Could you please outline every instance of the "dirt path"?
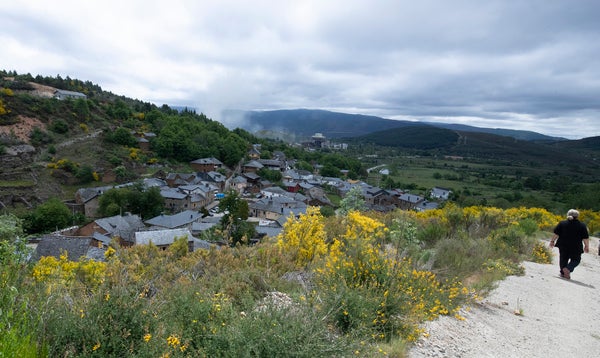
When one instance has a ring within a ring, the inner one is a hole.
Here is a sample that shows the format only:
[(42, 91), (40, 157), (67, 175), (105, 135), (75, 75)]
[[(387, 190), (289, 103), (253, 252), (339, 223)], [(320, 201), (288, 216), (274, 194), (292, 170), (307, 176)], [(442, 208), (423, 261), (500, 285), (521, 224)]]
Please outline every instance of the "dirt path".
[(70, 146), (78, 142), (85, 141), (86, 141), (92, 138), (98, 137), (102, 132), (102, 130), (95, 130), (95, 131), (85, 134), (77, 136), (75, 136), (68, 140), (62, 142), (56, 145), (57, 148), (62, 148)]
[(498, 287), (480, 303), (465, 309), (460, 313), (466, 318), (463, 322), (452, 317), (443, 317), (425, 326), (430, 337), (424, 337), (416, 343), (409, 353), (410, 358), (431, 357), (591, 357), (600, 357), (600, 257), (598, 253), (598, 238), (591, 238), (590, 253), (583, 254), (582, 262), (573, 273), (571, 280), (561, 279), (558, 274), (558, 250), (554, 249), (554, 264), (548, 265), (525, 262), (526, 275), (517, 277), (512, 276), (499, 283)]

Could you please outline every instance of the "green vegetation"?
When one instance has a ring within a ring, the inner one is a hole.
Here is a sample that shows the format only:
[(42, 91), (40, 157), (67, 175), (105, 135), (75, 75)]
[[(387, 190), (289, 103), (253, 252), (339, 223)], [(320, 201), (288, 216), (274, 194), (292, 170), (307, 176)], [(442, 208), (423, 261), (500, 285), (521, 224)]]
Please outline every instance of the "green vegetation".
[[(13, 215), (0, 215), (0, 353), (10, 356), (133, 357), (181, 356), (266, 357), (283, 354), (302, 357), (325, 356), (403, 356), (407, 347), (422, 334), (421, 322), (443, 315), (460, 317), (458, 309), (507, 275), (522, 274), (521, 260), (549, 263), (551, 253), (538, 239), (562, 217), (554, 214), (576, 206), (593, 234), (600, 229), (599, 198), (598, 164), (579, 165), (559, 147), (543, 147), (488, 135), (412, 127), (381, 133), (355, 145), (345, 152), (307, 151), (277, 141), (260, 139), (241, 129), (230, 130), (201, 114), (141, 102), (105, 92), (97, 85), (77, 80), (0, 72), (0, 125), (17, 124), (21, 115), (38, 119), (44, 126), (32, 130), (28, 140), (39, 149), (40, 161), (13, 171), (24, 177), (0, 181), (0, 187), (21, 193), (55, 179), (59, 189), (48, 189), (45, 199), (63, 191), (71, 196), (78, 186), (114, 176), (116, 182), (133, 181), (155, 171), (155, 163), (165, 170), (189, 170), (189, 160), (214, 156), (232, 169), (242, 161), (252, 144), (259, 144), (266, 158), (279, 151), (298, 161), (298, 168), (311, 171), (319, 167), (322, 175), (338, 176), (347, 169), (349, 178), (366, 178), (372, 184), (386, 189), (399, 188), (427, 196), (433, 185), (452, 189), (453, 197), (442, 208), (421, 213), (396, 210), (385, 214), (360, 212), (365, 206), (356, 188), (345, 197), (331, 196), (341, 210), (311, 208), (298, 219), (289, 218), (281, 235), (249, 246), (256, 230), (248, 219), (248, 202), (229, 192), (218, 208), (225, 214), (217, 227), (205, 235), (210, 241), (230, 244), (220, 249), (188, 252), (186, 240), (179, 239), (165, 251), (152, 245), (123, 248), (115, 244), (106, 250), (106, 263), (72, 257), (66, 252), (59, 258), (47, 257), (34, 264), (28, 263), (23, 228), (28, 233), (44, 233), (79, 221), (60, 199), (50, 199), (19, 218)], [(144, 190), (140, 184), (107, 191), (101, 198), (99, 212), (106, 217), (128, 211), (149, 219), (163, 211), (163, 201), (157, 189)], [(87, 99), (60, 100), (33, 95), (30, 81), (86, 94)], [(384, 165), (391, 174), (366, 173), (365, 168)], [(280, 175), (264, 170), (260, 174), (276, 183), (282, 179)], [(594, 156), (595, 143), (586, 141), (586, 155)], [(15, 137), (0, 146), (21, 143)], [(148, 139), (149, 148), (140, 146), (140, 138)]]
[(250, 239), (254, 237), (256, 233), (254, 225), (247, 222), (249, 215), (249, 209), (248, 202), (239, 197), (235, 191), (230, 191), (224, 198), (220, 200), (219, 207), (219, 212), (224, 214), (220, 221), (220, 226), (222, 235), (230, 245), (233, 247), (239, 244), (250, 244)]
[(123, 188), (110, 189), (100, 197), (98, 211), (100, 215), (107, 217), (117, 215), (121, 215), (126, 212), (140, 215), (141, 218), (148, 219), (158, 215), (164, 210), (164, 199), (160, 194), (160, 190), (155, 187), (146, 190), (141, 183), (135, 183), (134, 185)]
[(71, 211), (63, 202), (56, 198), (52, 198), (44, 203), (39, 205), (31, 212), (25, 216), (23, 226), (26, 232), (31, 233), (44, 233), (61, 229), (73, 224), (74, 217)]
[[(322, 217), (317, 208), (312, 208), (298, 219), (290, 218), (280, 236), (255, 245), (188, 252), (184, 240), (163, 251), (152, 245), (123, 248), (114, 245), (105, 252), (106, 263), (87, 260), (71, 261), (66, 252), (60, 258), (46, 257), (31, 267), (25, 263), (26, 252), (18, 218), (8, 215), (0, 216), (1, 310), (10, 314), (0, 316), (0, 348), (2, 352), (27, 356), (132, 356), (141, 357), (172, 356), (237, 356), (251, 354), (261, 357), (279, 355), (308, 357), (369, 356), (404, 356), (406, 348), (423, 333), (420, 323), (446, 314), (461, 319), (459, 308), (490, 288), (497, 279), (522, 272), (519, 262), (525, 258), (548, 263), (549, 256), (536, 237), (540, 230), (548, 230), (559, 218), (542, 209), (499, 209), (483, 207), (449, 207), (422, 213), (398, 211), (386, 214), (350, 212), (345, 216)], [(582, 212), (582, 220), (600, 220), (598, 213)]]
[(35, 184), (33, 181), (29, 180), (0, 180), (0, 187), (10, 188), (13, 187), (13, 188), (18, 187), (23, 187), (25, 188), (34, 186)]

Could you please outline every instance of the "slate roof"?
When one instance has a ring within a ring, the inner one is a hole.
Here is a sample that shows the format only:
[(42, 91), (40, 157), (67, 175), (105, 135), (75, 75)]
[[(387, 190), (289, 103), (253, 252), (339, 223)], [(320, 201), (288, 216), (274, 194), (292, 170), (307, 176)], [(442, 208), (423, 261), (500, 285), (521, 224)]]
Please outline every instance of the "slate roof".
[(428, 201), (424, 201), (420, 203), (414, 208), (418, 211), (424, 211), (436, 209), (439, 207), (439, 203), (435, 202)]
[(443, 188), (439, 187), (435, 187), (431, 189), (431, 196), (434, 197), (447, 199), (451, 191), (450, 189)]
[(224, 164), (223, 163), (217, 159), (213, 157), (209, 157), (211, 158), (201, 158), (190, 162), (190, 163), (195, 164), (201, 164), (203, 165), (210, 164), (219, 166)]
[(157, 178), (147, 178), (143, 179), (143, 184), (145, 188), (160, 187), (165, 187), (168, 185), (167, 184), (164, 180)]
[(177, 214), (171, 215), (160, 215), (145, 221), (147, 225), (155, 226), (172, 229), (182, 227), (190, 224), (201, 219), (202, 214), (196, 211), (191, 210), (187, 210)]
[(424, 200), (424, 198), (420, 196), (412, 194), (407, 193), (403, 193), (405, 194), (400, 195), (399, 200), (408, 202), (413, 203), (417, 203), (423, 200)]
[(286, 177), (291, 179), (292, 180), (299, 180), (300, 178), (300, 176), (297, 171), (293, 170), (289, 169), (291, 170), (287, 170), (283, 173), (283, 177), (286, 178)]
[(197, 178), (196, 174), (190, 173), (168, 173), (167, 176), (167, 180), (174, 180), (178, 177), (182, 180), (186, 181), (187, 183), (191, 183), (198, 179)]
[(107, 236), (97, 232), (93, 232), (92, 237), (98, 241), (102, 242), (103, 244), (108, 246), (112, 240), (110, 236)]
[(188, 242), (193, 241), (194, 238), (189, 230), (190, 229), (166, 229), (164, 230), (142, 231), (135, 233), (135, 239), (134, 243), (137, 245), (147, 245), (151, 242), (155, 245), (160, 246), (169, 245), (173, 243), (175, 238), (183, 237), (184, 236), (187, 238)]
[(239, 175), (232, 179), (232, 183), (236, 184), (240, 184), (247, 183), (247, 179), (242, 176)]
[(273, 167), (283, 167), (283, 162), (279, 160), (273, 159), (259, 159), (258, 162), (264, 166)]
[(226, 177), (222, 174), (215, 171), (209, 171), (211, 172), (203, 173), (201, 172), (197, 174), (204, 180), (211, 182), (215, 182), (217, 183), (226, 181)]
[(85, 98), (87, 97), (84, 93), (66, 90), (58, 89), (53, 92), (53, 93), (55, 97), (61, 98), (65, 97), (78, 98)]
[[(67, 252), (68, 259), (72, 261), (78, 261), (83, 257), (88, 257), (89, 252), (93, 257), (97, 257), (98, 249), (90, 253), (91, 248), (99, 248), (92, 246), (92, 238), (88, 237), (71, 237), (63, 236), (49, 235), (43, 237), (37, 245), (35, 250), (32, 256), (32, 260), (37, 261), (42, 257), (51, 256), (58, 258), (63, 252)], [(99, 258), (103, 259), (103, 255)]]
[(292, 197), (294, 200), (302, 202), (306, 201), (308, 198), (308, 197), (300, 193), (294, 193), (294, 195)]
[(271, 187), (263, 189), (262, 188), (261, 192), (266, 195), (269, 196), (269, 194), (273, 194), (281, 196), (287, 196), (288, 192), (285, 190), (279, 187)]
[(270, 237), (275, 237), (281, 233), (282, 229), (281, 227), (261, 226), (257, 226), (255, 231), (259, 234), (263, 234)]
[(124, 240), (131, 241), (133, 237), (134, 232), (140, 229), (145, 227), (144, 223), (139, 216), (135, 215), (128, 215), (124, 216), (119, 215), (111, 217), (103, 218), (95, 220), (95, 223), (107, 232), (111, 236), (118, 236)]
[(243, 175), (244, 177), (253, 181), (254, 181), (261, 178), (260, 177), (258, 174), (250, 172), (251, 173), (243, 173)]
[(76, 193), (76, 197), (77, 195), (81, 199), (83, 203), (85, 203), (104, 193), (106, 191), (113, 188), (111, 187), (113, 186), (104, 186), (104, 187), (82, 188), (78, 189)]
[(187, 194), (181, 192), (176, 189), (161, 189), (160, 194), (163, 198), (168, 199), (182, 200), (186, 198)]
[(248, 162), (243, 165), (245, 167), (255, 168), (259, 169), (264, 167), (261, 163), (255, 160), (253, 160)]
[(295, 187), (299, 184), (296, 181), (292, 180), (284, 179), (283, 181), (282, 179), (282, 184), (287, 187)]
[(316, 186), (311, 184), (310, 184), (306, 182), (303, 182), (299, 183), (299, 185), (302, 189), (307, 190), (311, 189)]
[(196, 222), (192, 223), (192, 232), (196, 232), (205, 231), (217, 225), (217, 223), (215, 222)]
[(194, 250), (202, 249), (209, 250), (215, 244), (212, 244), (205, 240), (195, 238), (193, 239), (194, 245)]

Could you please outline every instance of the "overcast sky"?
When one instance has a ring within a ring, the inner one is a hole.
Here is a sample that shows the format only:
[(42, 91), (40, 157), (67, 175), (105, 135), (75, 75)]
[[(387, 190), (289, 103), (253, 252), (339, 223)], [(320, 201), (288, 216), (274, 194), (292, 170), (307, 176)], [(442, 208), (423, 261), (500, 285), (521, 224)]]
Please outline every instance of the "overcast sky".
[(460, 123), (483, 127), (519, 129), (575, 139), (600, 135), (600, 1), (509, 0), (461, 1), (340, 0), (252, 1), (203, 0), (135, 1), (126, 0), (66, 1), (11, 0), (0, 3), (0, 68), (34, 75), (70, 77), (93, 82), (114, 93), (158, 104), (187, 105), (219, 121), (222, 109), (282, 109), (311, 108), (380, 116), (386, 118)]

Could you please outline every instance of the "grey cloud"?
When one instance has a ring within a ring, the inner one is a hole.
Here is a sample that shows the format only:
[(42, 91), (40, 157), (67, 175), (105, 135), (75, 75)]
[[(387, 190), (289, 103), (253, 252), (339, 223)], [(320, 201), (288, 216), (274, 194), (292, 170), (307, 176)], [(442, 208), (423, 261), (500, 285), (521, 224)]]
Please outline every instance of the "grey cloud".
[[(398, 118), (509, 125), (513, 128), (538, 128), (543, 133), (580, 137), (600, 134), (598, 121), (600, 89), (600, 25), (597, 20), (600, 2), (590, 0), (571, 2), (552, 0), (498, 1), (319, 1), (285, 2), (261, 0), (249, 3), (235, 1), (201, 2), (181, 0), (167, 3), (106, 0), (103, 4), (55, 1), (45, 7), (34, 0), (16, 0), (9, 6), (0, 4), (0, 17), (4, 19), (0, 37), (17, 45), (13, 54), (0, 53), (0, 62), (7, 68), (35, 74), (69, 76), (93, 81), (113, 92), (157, 103), (191, 105), (219, 120), (222, 109), (321, 108)], [(585, 123), (586, 130), (565, 125), (570, 122)], [(46, 58), (33, 59), (26, 57), (32, 52)]]

